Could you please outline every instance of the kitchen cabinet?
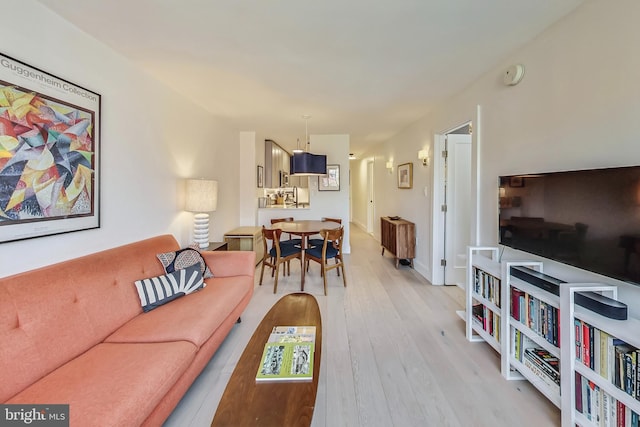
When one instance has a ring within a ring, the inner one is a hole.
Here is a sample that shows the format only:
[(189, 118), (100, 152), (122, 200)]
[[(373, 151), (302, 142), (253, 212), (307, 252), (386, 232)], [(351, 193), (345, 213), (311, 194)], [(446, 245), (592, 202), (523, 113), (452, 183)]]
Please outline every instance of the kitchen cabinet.
[(309, 188), (309, 176), (290, 176), (290, 160), (291, 154), (274, 141), (267, 139), (265, 143), (265, 188), (294, 187), (305, 188)]
[(289, 186), (287, 181), (289, 173), (290, 154), (274, 141), (267, 139), (265, 142), (265, 188), (276, 188)]

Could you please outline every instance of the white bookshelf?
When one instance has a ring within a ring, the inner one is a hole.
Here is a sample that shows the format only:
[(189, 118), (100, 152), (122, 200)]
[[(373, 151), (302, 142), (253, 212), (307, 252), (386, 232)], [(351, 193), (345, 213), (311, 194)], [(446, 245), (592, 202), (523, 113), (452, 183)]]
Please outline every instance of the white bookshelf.
[(576, 358), (576, 334), (574, 324), (576, 319), (585, 323), (623, 341), (633, 347), (640, 348), (640, 320), (632, 318), (625, 320), (616, 320), (605, 317), (575, 304), (575, 293), (587, 291), (596, 292), (617, 300), (617, 287), (608, 285), (596, 284), (572, 284), (561, 289), (561, 323), (568, 326), (567, 330), (562, 339), (561, 356), (563, 361), (562, 365), (561, 382), (563, 394), (562, 399), (562, 427), (568, 427), (578, 425), (584, 427), (594, 427), (604, 425), (604, 420), (597, 421), (591, 420), (576, 409), (576, 372), (593, 383), (603, 392), (614, 398), (636, 413), (640, 415), (640, 402), (635, 397), (616, 387), (610, 379), (606, 378), (583, 363)]
[(531, 367), (532, 363), (528, 362), (524, 356), (522, 361), (517, 359), (514, 343), (517, 330), (528, 340), (560, 360), (560, 349), (523, 322), (512, 317), (512, 289), (515, 288), (519, 290), (552, 308), (559, 309), (560, 305), (559, 297), (525, 281), (510, 275), (511, 267), (520, 266), (528, 267), (540, 272), (544, 271), (542, 262), (526, 261), (503, 262), (503, 274), (504, 279), (503, 300), (507, 302), (504, 307), (505, 318), (504, 323), (504, 341), (502, 345), (501, 370), (502, 375), (508, 380), (517, 380), (526, 379), (554, 404), (561, 407), (560, 386), (549, 384), (542, 379), (541, 374)]
[[(498, 259), (499, 251), (498, 247), (488, 247), (484, 246), (472, 247), (467, 247), (466, 263), (467, 261), (466, 272), (465, 295), (466, 296), (465, 311), (457, 313), (463, 316), (465, 321), (466, 337), (469, 341), (475, 342), (482, 341), (486, 342), (499, 353), (501, 350), (501, 336), (502, 308), (495, 302), (490, 300), (480, 293), (476, 292), (476, 271), (485, 276), (497, 286), (498, 292), (501, 297), (501, 270), (500, 263)], [(480, 303), (484, 308), (486, 314), (491, 313), (491, 318), (499, 317), (498, 329), (497, 336), (492, 335), (473, 315), (473, 306)]]
[[(576, 373), (588, 380), (601, 390), (600, 397), (605, 393), (640, 415), (640, 401), (615, 385), (612, 381), (576, 359), (576, 334), (574, 324), (576, 319), (623, 341), (633, 347), (640, 348), (640, 320), (632, 318), (622, 321), (608, 318), (575, 304), (575, 292), (595, 292), (617, 300), (617, 286), (597, 283), (564, 283), (559, 286), (560, 295), (556, 295), (510, 274), (511, 267), (522, 265), (543, 273), (543, 263), (531, 261), (500, 261), (498, 247), (468, 247), (465, 292), (465, 310), (456, 312), (466, 321), (465, 332), (468, 340), (486, 342), (501, 354), (501, 374), (508, 380), (527, 380), (562, 411), (562, 427), (597, 427), (605, 425), (602, 420), (592, 420), (576, 408)], [(560, 329), (559, 338), (552, 339), (557, 345), (525, 324), (511, 316), (512, 305), (511, 288), (516, 288), (533, 298), (545, 304), (548, 310), (557, 309), (556, 323)], [(560, 361), (560, 385), (540, 372), (535, 372), (537, 366), (523, 356), (521, 361), (516, 356), (514, 338), (517, 331), (524, 336), (520, 345), (530, 344), (534, 347), (543, 349)], [(500, 306), (475, 291), (475, 270), (479, 270), (499, 281), (500, 291)], [(499, 335), (494, 338), (473, 315), (473, 304), (481, 304), (489, 311), (500, 317)], [(636, 385), (640, 388), (640, 354), (636, 356)]]

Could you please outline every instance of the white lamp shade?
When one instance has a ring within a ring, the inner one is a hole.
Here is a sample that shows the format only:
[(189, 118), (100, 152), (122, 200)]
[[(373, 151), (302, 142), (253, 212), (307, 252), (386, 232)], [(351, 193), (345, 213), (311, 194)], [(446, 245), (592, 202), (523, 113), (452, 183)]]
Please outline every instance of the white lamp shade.
[(218, 182), (213, 180), (197, 179), (188, 179), (186, 182), (186, 196), (185, 211), (200, 213), (215, 211), (217, 208)]
[(421, 160), (427, 159), (428, 157), (428, 150), (420, 150), (418, 153), (418, 158)]

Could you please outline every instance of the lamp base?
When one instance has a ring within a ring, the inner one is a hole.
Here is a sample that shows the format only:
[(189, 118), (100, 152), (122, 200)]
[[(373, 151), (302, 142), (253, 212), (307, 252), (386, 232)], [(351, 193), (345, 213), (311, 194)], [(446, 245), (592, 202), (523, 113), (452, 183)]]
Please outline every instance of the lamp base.
[(194, 215), (194, 242), (202, 249), (209, 247), (209, 213), (198, 213)]

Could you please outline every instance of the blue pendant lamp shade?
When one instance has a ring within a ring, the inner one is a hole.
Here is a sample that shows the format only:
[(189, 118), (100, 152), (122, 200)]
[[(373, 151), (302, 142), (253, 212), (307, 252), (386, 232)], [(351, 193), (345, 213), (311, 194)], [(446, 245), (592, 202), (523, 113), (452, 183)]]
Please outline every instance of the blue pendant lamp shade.
[(326, 175), (326, 155), (317, 155), (306, 152), (295, 153), (290, 158), (290, 174), (299, 176), (310, 175)]

